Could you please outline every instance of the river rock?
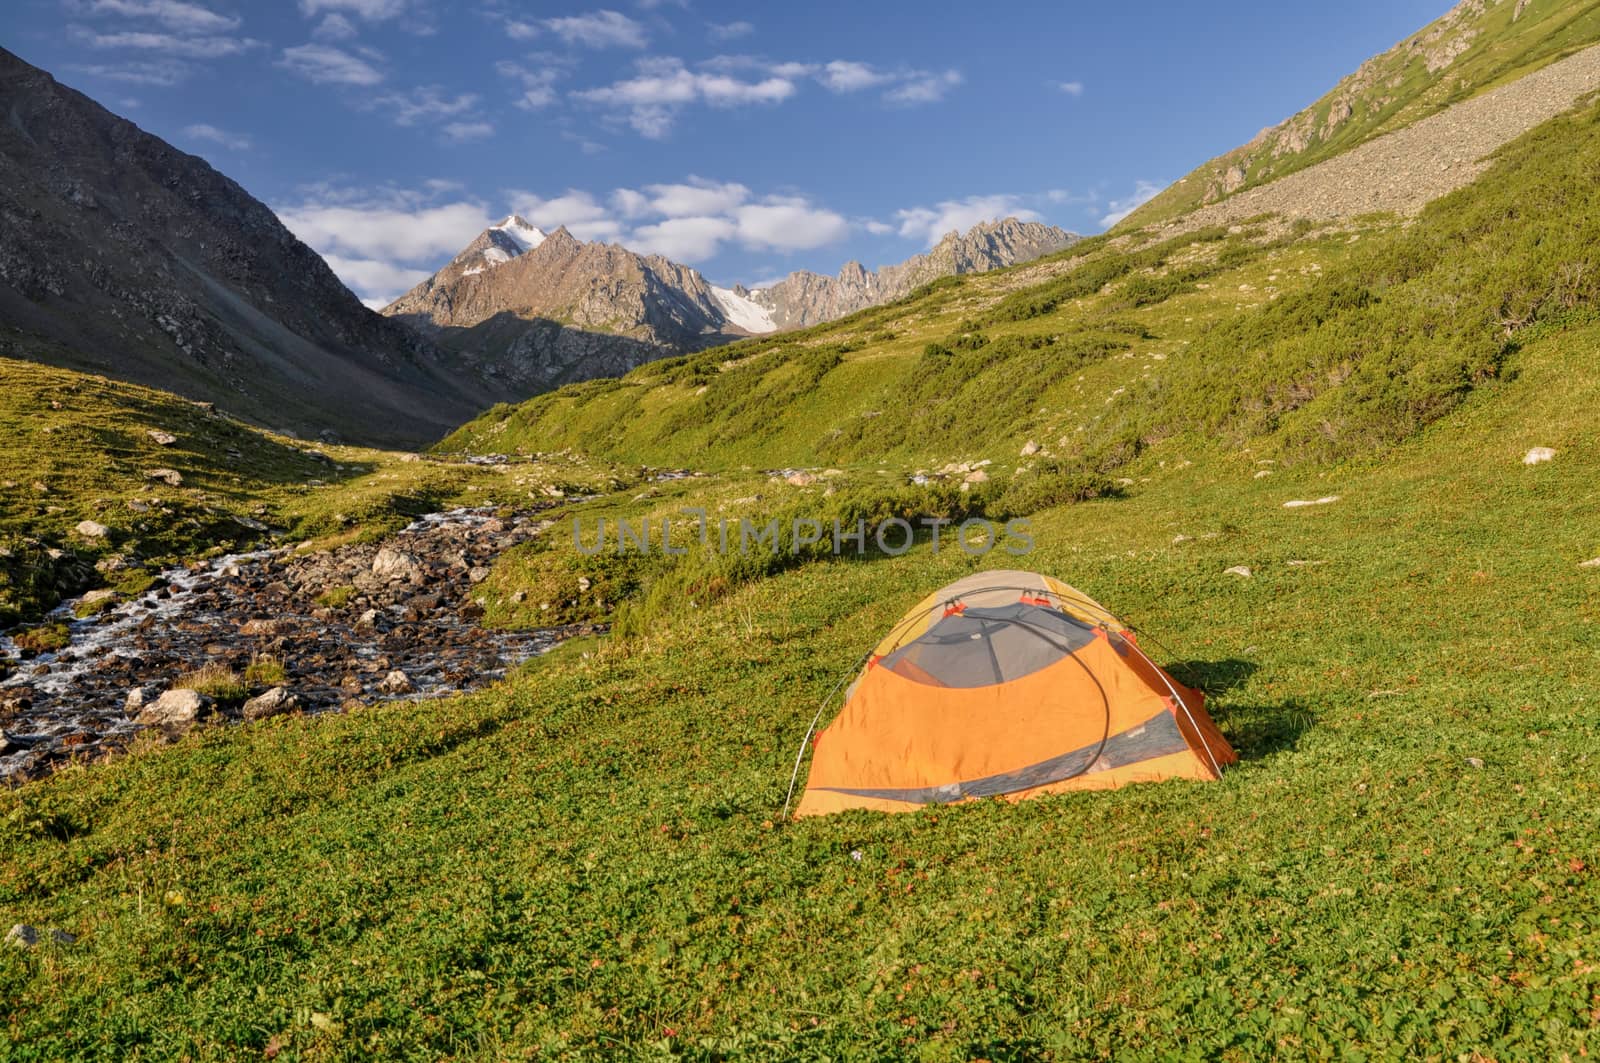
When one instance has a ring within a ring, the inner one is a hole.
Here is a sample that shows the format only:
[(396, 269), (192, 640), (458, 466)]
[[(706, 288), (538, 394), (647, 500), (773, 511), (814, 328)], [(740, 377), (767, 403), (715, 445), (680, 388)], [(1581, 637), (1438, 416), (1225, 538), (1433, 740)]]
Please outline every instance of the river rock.
[(372, 562), (371, 571), (374, 576), (391, 581), (414, 581), (421, 578), (422, 572), (417, 559), (408, 554), (389, 547), (379, 549)]
[(206, 711), (210, 703), (209, 699), (194, 690), (184, 689), (168, 690), (152, 703), (141, 710), (136, 718), (137, 723), (148, 726), (157, 726), (168, 729), (186, 729), (193, 726)]
[(259, 696), (246, 701), (242, 710), (244, 719), (254, 721), (294, 711), (301, 707), (298, 698), (286, 688), (280, 686), (271, 689)]
[(391, 671), (379, 682), (377, 689), (384, 694), (401, 695), (413, 693), (415, 688), (411, 681), (404, 671), (396, 669)]

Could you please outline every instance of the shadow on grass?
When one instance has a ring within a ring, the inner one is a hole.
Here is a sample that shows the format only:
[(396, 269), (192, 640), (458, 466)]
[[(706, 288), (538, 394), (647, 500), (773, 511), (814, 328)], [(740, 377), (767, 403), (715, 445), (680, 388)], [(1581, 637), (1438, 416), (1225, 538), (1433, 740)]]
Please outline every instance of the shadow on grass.
[(1294, 749), (1300, 738), (1314, 723), (1312, 713), (1304, 704), (1294, 699), (1274, 705), (1234, 704), (1224, 700), (1224, 695), (1244, 686), (1259, 668), (1254, 662), (1233, 658), (1216, 661), (1183, 661), (1167, 666), (1167, 671), (1177, 680), (1201, 690), (1207, 695), (1208, 711), (1245, 762)]

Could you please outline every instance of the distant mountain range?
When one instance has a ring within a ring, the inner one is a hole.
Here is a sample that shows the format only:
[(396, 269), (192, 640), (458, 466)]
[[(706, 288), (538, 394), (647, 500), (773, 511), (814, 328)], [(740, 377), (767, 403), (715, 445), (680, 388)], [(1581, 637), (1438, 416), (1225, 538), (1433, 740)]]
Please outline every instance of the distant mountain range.
[(496, 401), (521, 395), (400, 325), (365, 308), (314, 251), (295, 238), (268, 208), (199, 158), (183, 153), (0, 48), (0, 312), (0, 354), (116, 377), (208, 401), (263, 425), (309, 435), (330, 432), (354, 441), (407, 445), (427, 442)]
[(897, 297), (941, 276), (1001, 268), (1070, 246), (1079, 237), (1045, 224), (1008, 219), (949, 234), (930, 252), (873, 272), (849, 262), (835, 278), (797, 271), (772, 287), (714, 287), (696, 270), (661, 257), (578, 240), (563, 228), (547, 234), (515, 215), (482, 232), (446, 266), (379, 314), (364, 307), (318, 255), (286, 229), (272, 211), (200, 158), (182, 152), (4, 50), (0, 52), (0, 355), (102, 374), (217, 403), (227, 411), (270, 428), (365, 443), (411, 446), (432, 441), (497, 402), (522, 399), (567, 382), (620, 374), (644, 362), (781, 329), (822, 323)]
[(563, 228), (548, 235), (514, 214), (480, 234), (443, 268), (383, 310), (511, 387), (535, 390), (602, 375), (616, 375), (653, 358), (692, 351), (752, 335), (826, 322), (901, 296), (938, 277), (1005, 267), (1069, 247), (1081, 237), (1052, 226), (1010, 218), (947, 234), (932, 251), (873, 272), (851, 261), (833, 278), (801, 270), (766, 288), (712, 286), (698, 271), (656, 255), (644, 256), (615, 245), (580, 242)]

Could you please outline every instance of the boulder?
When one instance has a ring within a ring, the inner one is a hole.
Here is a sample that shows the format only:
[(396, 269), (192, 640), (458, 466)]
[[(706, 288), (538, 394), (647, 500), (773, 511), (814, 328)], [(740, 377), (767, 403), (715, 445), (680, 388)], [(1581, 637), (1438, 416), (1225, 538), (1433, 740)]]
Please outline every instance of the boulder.
[(410, 555), (385, 546), (379, 550), (373, 560), (371, 567), (372, 574), (381, 579), (392, 581), (413, 581), (420, 580), (422, 573), (418, 560)]
[(477, 566), (470, 569), (468, 575), (470, 582), (474, 584), (480, 583), (489, 578), (492, 570), (487, 567)]
[(404, 671), (397, 669), (391, 671), (378, 683), (377, 688), (381, 693), (392, 695), (403, 695), (415, 692), (415, 688), (411, 681)]
[(146, 726), (157, 726), (167, 729), (186, 729), (196, 724), (209, 708), (210, 700), (196, 691), (187, 689), (173, 689), (164, 693), (152, 703), (142, 709), (134, 721)]
[(93, 606), (112, 599), (116, 597), (116, 591), (103, 588), (90, 591), (81, 596), (78, 605), (83, 606)]
[(1023, 446), (1020, 451), (1020, 456), (1025, 457), (1030, 457), (1036, 455), (1041, 449), (1039, 444), (1030, 438)]
[(986, 483), (989, 479), (988, 473), (982, 469), (975, 469), (965, 475), (964, 482), (968, 484)]
[(109, 533), (109, 527), (92, 520), (83, 520), (75, 526), (74, 531), (79, 535), (88, 539), (104, 539)]
[(34, 927), (23, 924), (16, 924), (8, 932), (5, 938), (5, 943), (11, 946), (24, 949), (31, 949), (37, 945), (39, 936), (37, 931)]
[(173, 487), (181, 486), (183, 482), (182, 474), (177, 470), (169, 468), (157, 468), (145, 470), (144, 475), (147, 479), (160, 482)]
[(158, 445), (163, 446), (171, 446), (177, 442), (177, 437), (170, 433), (157, 429), (152, 429), (147, 431), (147, 436)]
[(1242, 565), (1230, 567), (1224, 570), (1226, 574), (1234, 575), (1244, 578), (1253, 578), (1253, 571), (1250, 567)]
[(286, 688), (281, 686), (272, 688), (263, 694), (245, 702), (242, 713), (245, 720), (254, 721), (294, 711), (302, 707), (299, 699)]
[(1532, 448), (1526, 453), (1522, 460), (1524, 465), (1536, 465), (1553, 460), (1556, 456), (1556, 451), (1551, 448), (1541, 446)]

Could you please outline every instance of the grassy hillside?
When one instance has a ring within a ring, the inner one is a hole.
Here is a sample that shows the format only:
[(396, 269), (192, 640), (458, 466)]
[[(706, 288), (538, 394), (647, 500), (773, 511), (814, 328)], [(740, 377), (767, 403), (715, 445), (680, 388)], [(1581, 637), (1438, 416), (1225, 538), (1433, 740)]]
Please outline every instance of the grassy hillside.
[(1246, 144), (1206, 163), (1172, 185), (1119, 224), (1123, 231), (1169, 220), (1225, 195), (1267, 182), (1321, 162), (1380, 135), (1402, 128), (1450, 105), (1506, 83), (1600, 41), (1600, 4), (1592, 0), (1470, 0), (1365, 64), (1318, 101)]
[[(476, 469), (452, 463), (402, 461), (399, 454), (356, 448), (313, 445), (261, 431), (168, 393), (26, 361), (0, 359), (0, 532), (0, 627), (37, 616), (63, 597), (98, 585), (133, 589), (162, 567), (205, 552), (242, 549), (275, 533), (296, 538), (373, 536), (391, 530), (420, 514), (462, 502), (519, 500), (548, 483), (608, 484), (607, 473), (564, 463), (503, 470)], [(107, 528), (104, 537), (88, 538), (74, 530), (86, 519)]]
[[(1600, 537), (1581, 519), (1600, 505), (1592, 413), (1600, 380), (1572, 369), (1600, 357), (1600, 328), (1529, 343), (1503, 389), (1475, 397), (1379, 465), (1359, 460), (1256, 477), (1257, 459), (1243, 452), (1182, 468), (1151, 465), (1125, 497), (1040, 513), (1030, 565), (1074, 581), (1158, 638), (1179, 673), (1204, 684), (1244, 762), (1215, 785), (1175, 784), (894, 816), (862, 814), (775, 825), (795, 746), (824, 690), (920, 594), (974, 566), (958, 553), (805, 565), (748, 587), (627, 644), (576, 647), (482, 697), (215, 732), (0, 797), (0, 913), (81, 935), (74, 948), (0, 953), (4, 1032), (32, 1055), (221, 1058), (277, 1048), (302, 1058), (643, 1054), (992, 1058), (1367, 1052), (1558, 1058), (1600, 1048), (1600, 903), (1593, 698), (1596, 573), (1576, 563), (1600, 553)], [(1557, 461), (1529, 469), (1518, 460), (1531, 444), (1557, 447)], [(1339, 502), (1295, 511), (1282, 502), (1334, 494)]]
[(1268, 219), (1236, 231), (1202, 230), (1158, 243), (1096, 240), (1041, 265), (943, 283), (911, 299), (795, 336), (780, 336), (643, 368), (627, 376), (554, 392), (517, 407), (498, 407), (445, 440), (445, 449), (550, 451), (570, 447), (618, 460), (672, 461), (722, 468), (886, 462), (910, 467), (984, 458), (1015, 467), (1022, 444), (1031, 439), (1045, 448), (1030, 474), (1113, 473), (1151, 447), (1182, 461), (1189, 445), (1219, 440), (1286, 463), (1365, 453), (1405, 438), (1504, 374), (1527, 339), (1591, 320), (1599, 275), (1600, 196), (1589, 176), (1600, 162), (1600, 110), (1586, 109), (1543, 126), (1508, 147), (1481, 181), (1430, 206), (1414, 223), (1399, 228), (1378, 217), (1354, 229), (1285, 229)]

